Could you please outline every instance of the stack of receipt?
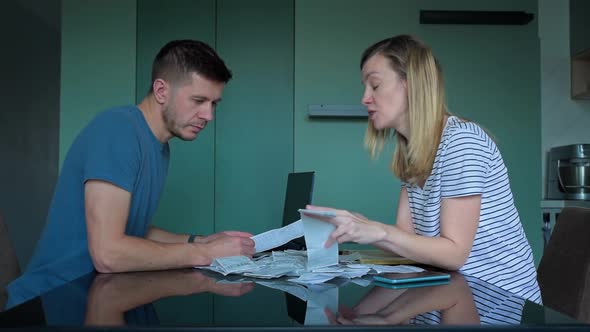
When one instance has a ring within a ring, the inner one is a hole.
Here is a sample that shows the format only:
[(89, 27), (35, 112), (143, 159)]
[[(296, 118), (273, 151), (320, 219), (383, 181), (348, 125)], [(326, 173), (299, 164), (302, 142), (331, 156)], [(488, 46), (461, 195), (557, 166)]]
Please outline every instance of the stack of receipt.
[(355, 256), (340, 256), (339, 264), (325, 267), (309, 269), (307, 265), (307, 251), (302, 251), (287, 250), (285, 251), (275, 251), (265, 255), (252, 259), (245, 256), (237, 256), (217, 258), (208, 266), (198, 266), (195, 268), (210, 270), (221, 274), (225, 276), (230, 274), (265, 279), (271, 279), (283, 277), (287, 277), (289, 281), (304, 284), (315, 284), (322, 283), (337, 278), (353, 279), (362, 277), (368, 274), (391, 273), (389, 272), (401, 273), (420, 272), (425, 270), (418, 267), (405, 265), (389, 266), (384, 265), (362, 264), (357, 264), (352, 260)]

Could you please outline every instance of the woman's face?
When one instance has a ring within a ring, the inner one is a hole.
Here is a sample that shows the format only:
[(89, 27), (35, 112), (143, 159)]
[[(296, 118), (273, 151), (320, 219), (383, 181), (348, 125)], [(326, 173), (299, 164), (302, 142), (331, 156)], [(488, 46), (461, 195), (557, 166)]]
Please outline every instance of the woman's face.
[(381, 130), (389, 128), (397, 129), (407, 125), (402, 123), (407, 117), (408, 108), (407, 85), (405, 80), (401, 78), (392, 68), (388, 59), (380, 54), (375, 54), (364, 63), (362, 70), (362, 81), (365, 87), (362, 99), (362, 103), (367, 106), (369, 119), (372, 122), (374, 129)]

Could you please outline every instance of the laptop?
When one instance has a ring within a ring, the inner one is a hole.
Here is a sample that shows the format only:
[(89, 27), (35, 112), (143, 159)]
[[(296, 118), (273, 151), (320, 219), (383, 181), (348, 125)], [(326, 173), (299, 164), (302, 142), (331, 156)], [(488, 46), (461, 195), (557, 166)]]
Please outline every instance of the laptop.
[[(303, 209), (308, 204), (312, 203), (315, 172), (311, 171), (312, 172), (296, 172), (288, 174), (287, 184), (284, 205), (282, 223), (282, 227), (286, 226), (300, 219), (300, 214), (297, 209)], [(305, 244), (304, 237), (300, 237), (272, 250), (285, 250), (289, 249), (298, 250), (305, 250)]]

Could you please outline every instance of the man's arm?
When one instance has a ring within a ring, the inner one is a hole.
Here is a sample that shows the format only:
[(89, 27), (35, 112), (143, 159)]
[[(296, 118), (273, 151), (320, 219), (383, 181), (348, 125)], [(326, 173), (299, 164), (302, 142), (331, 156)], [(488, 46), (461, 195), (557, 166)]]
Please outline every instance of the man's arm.
[(168, 269), (188, 267), (210, 264), (213, 258), (217, 257), (237, 255), (251, 255), (254, 251), (254, 243), (250, 238), (226, 236), (207, 243), (164, 243), (126, 235), (125, 230), (131, 199), (131, 193), (108, 182), (91, 180), (85, 183), (85, 201), (86, 219), (89, 251), (96, 270), (103, 273)]
[(146, 234), (145, 238), (151, 240), (164, 243), (187, 243), (190, 234), (178, 234), (169, 232), (160, 228), (154, 226), (150, 226), (148, 231)]

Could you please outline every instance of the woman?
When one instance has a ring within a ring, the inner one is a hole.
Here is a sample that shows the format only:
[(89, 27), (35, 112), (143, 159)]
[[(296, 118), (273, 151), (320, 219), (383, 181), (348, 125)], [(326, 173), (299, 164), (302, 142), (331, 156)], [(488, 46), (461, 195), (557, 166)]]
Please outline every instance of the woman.
[(383, 40), (366, 49), (361, 59), (362, 81), (365, 87), (362, 102), (367, 106), (369, 121), (364, 144), (375, 158), (388, 138), (395, 137), (397, 142), (391, 166), (394, 174), (402, 181), (396, 222), (393, 226), (370, 220), (359, 214), (346, 211), (314, 206), (307, 208), (321, 210), (328, 209), (336, 212), (336, 218), (319, 218), (337, 226), (326, 243), (327, 248), (334, 243), (353, 242), (372, 245), (422, 263), (450, 270), (459, 270), (494, 284), (535, 302), (541, 301), (532, 254), (513, 201), (506, 168), (497, 147), (491, 138), (476, 124), (451, 115), (446, 108), (442, 72), (429, 47), (411, 36), (401, 35)]

